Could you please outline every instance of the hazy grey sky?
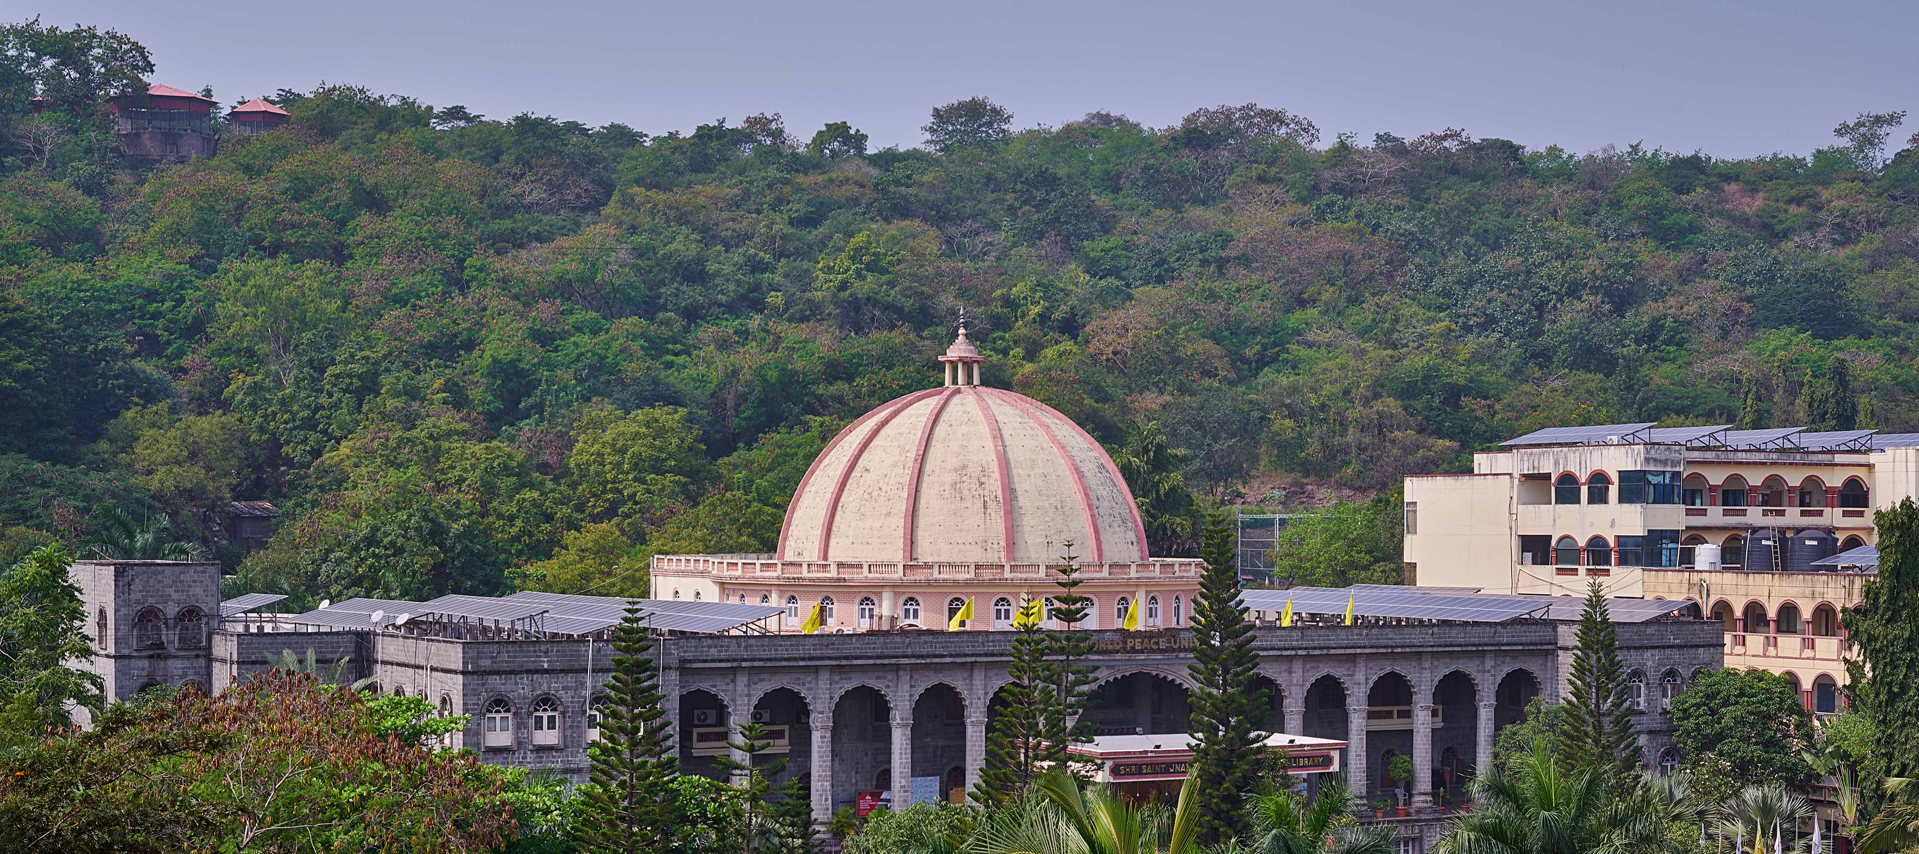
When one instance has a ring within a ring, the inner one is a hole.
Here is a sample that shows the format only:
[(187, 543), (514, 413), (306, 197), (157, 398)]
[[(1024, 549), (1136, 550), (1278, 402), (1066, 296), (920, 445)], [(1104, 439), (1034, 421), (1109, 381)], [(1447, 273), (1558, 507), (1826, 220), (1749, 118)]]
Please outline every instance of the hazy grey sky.
[(5, 0), (14, 21), (39, 13), (48, 24), (85, 23), (121, 29), (149, 46), (159, 66), (155, 80), (189, 90), (212, 84), (222, 102), (327, 81), (353, 83), (502, 118), (526, 111), (597, 125), (617, 121), (654, 134), (764, 111), (782, 113), (790, 131), (805, 138), (827, 121), (845, 120), (869, 133), (875, 146), (917, 144), (930, 107), (977, 93), (1013, 109), (1017, 126), (1056, 125), (1100, 109), (1163, 127), (1199, 106), (1253, 102), (1290, 109), (1317, 122), (1328, 140), (1341, 131), (1414, 135), (1450, 126), (1539, 148), (1555, 143), (1576, 151), (1633, 143), (1731, 157), (1782, 151), (1802, 154), (1831, 143), (1830, 128), (1864, 111), (1908, 110), (1912, 115), (1897, 140), (1919, 129), (1919, 2), (1614, 2), (1577, 4), (1465, 2), (1191, 2), (1019, 3), (1000, 0), (940, 4), (825, 2), (488, 2), (331, 0), (327, 2), (63, 0)]

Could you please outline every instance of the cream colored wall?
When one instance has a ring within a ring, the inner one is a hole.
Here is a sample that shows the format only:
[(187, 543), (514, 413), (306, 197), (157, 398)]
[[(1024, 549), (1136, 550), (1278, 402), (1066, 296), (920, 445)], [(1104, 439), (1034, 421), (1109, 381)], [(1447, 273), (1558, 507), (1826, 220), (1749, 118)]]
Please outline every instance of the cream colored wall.
[[(1769, 624), (1764, 631), (1727, 631), (1725, 651), (1725, 666), (1757, 668), (1798, 677), (1802, 692), (1809, 695), (1818, 676), (1830, 676), (1838, 686), (1848, 684), (1845, 663), (1848, 656), (1843, 637), (1812, 635), (1813, 612), (1824, 604), (1842, 613), (1860, 601), (1863, 584), (1874, 576), (1862, 573), (1788, 572), (1763, 572), (1662, 570), (1646, 572), (1646, 595), (1655, 598), (1700, 601), (1705, 597), (1701, 612), (1710, 616), (1716, 604), (1727, 603), (1734, 615), (1742, 617), (1748, 604), (1757, 601), (1764, 606)], [(1776, 620), (1781, 607), (1789, 602), (1800, 610), (1800, 633), (1778, 633)]]
[(1511, 534), (1512, 477), (1501, 474), (1414, 476), (1405, 479), (1405, 500), (1416, 509), (1416, 533), (1408, 533), (1404, 541), (1404, 560), (1416, 565), (1416, 580), (1422, 586), (1477, 586), (1489, 592), (1513, 592), (1516, 540)]
[(1895, 505), (1905, 498), (1919, 499), (1919, 448), (1894, 448), (1873, 454), (1872, 502), (1875, 509), (1884, 509)]

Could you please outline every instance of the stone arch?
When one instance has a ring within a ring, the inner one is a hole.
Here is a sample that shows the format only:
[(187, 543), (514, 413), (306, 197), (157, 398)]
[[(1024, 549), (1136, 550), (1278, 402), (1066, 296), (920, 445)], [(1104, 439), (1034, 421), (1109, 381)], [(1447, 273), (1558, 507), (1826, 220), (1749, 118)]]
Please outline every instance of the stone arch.
[(1137, 673), (1144, 673), (1168, 680), (1189, 692), (1198, 687), (1185, 669), (1158, 665), (1109, 665), (1098, 668), (1095, 674), (1095, 681), (1088, 685), (1088, 691), (1098, 688), (1102, 684)]
[(682, 686), (677, 697), (676, 734), (680, 771), (725, 782), (729, 777), (717, 761), (718, 757), (728, 755), (727, 741), (732, 740), (733, 711), (725, 691), (715, 686), (696, 684)]
[(838, 691), (833, 692), (832, 702), (836, 707), (851, 692), (864, 688), (870, 689), (877, 693), (889, 706), (895, 705), (894, 692), (875, 680), (861, 679), (842, 686)]
[(1255, 684), (1265, 691), (1263, 698), (1264, 717), (1259, 726), (1264, 732), (1275, 733), (1286, 732), (1285, 711), (1285, 690), (1277, 678), (1262, 672), (1255, 672)]
[(1331, 672), (1323, 672), (1308, 681), (1300, 699), (1304, 736), (1346, 740), (1349, 735), (1349, 711), (1351, 694), (1346, 683), (1339, 675)]
[(1416, 680), (1399, 667), (1388, 667), (1378, 672), (1372, 676), (1367, 685), (1368, 703), (1374, 704), (1375, 695), (1384, 683), (1391, 689), (1391, 685), (1387, 680), (1391, 677), (1397, 677), (1405, 688), (1406, 700), (1410, 703), (1421, 694), (1421, 689)]
[[(831, 707), (832, 723), (831, 743), (833, 752), (830, 786), (831, 807), (853, 806), (859, 791), (866, 790), (881, 770), (891, 770), (892, 764), (893, 723), (903, 716), (890, 695), (877, 685), (862, 681), (848, 686), (836, 694)], [(813, 785), (818, 786), (822, 781), (814, 780)]]
[(1526, 717), (1525, 707), (1532, 700), (1542, 695), (1543, 682), (1531, 667), (1512, 667), (1502, 673), (1494, 691), (1495, 711), (1495, 731), (1509, 724), (1524, 721)]
[(942, 801), (954, 787), (945, 785), (952, 769), (958, 767), (962, 769), (959, 789), (964, 787), (964, 767), (966, 763), (966, 721), (972, 710), (962, 689), (948, 681), (943, 680), (930, 683), (916, 693), (911, 710), (911, 778), (941, 778)]
[(775, 691), (785, 690), (793, 693), (811, 709), (816, 704), (811, 691), (795, 682), (783, 680), (758, 685), (761, 689), (751, 697), (752, 705), (756, 707)]
[[(785, 769), (770, 778), (776, 787), (792, 779), (811, 773), (814, 706), (806, 693), (796, 686), (785, 682), (769, 686), (753, 699), (749, 719), (764, 726), (774, 747), (784, 748)], [(760, 762), (776, 761), (776, 756), (764, 756)]]
[(1091, 723), (1097, 735), (1180, 733), (1187, 732), (1191, 713), (1190, 700), (1191, 686), (1184, 680), (1174, 678), (1160, 667), (1135, 667), (1108, 676), (1090, 686), (1082, 721)]

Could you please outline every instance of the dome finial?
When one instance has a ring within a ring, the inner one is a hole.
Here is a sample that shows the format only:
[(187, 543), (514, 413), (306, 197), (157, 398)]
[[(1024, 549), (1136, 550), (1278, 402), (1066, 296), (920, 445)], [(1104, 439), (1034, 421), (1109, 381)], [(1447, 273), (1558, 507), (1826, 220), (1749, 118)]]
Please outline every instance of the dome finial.
[(945, 366), (945, 386), (971, 386), (979, 384), (979, 364), (985, 361), (977, 347), (968, 339), (966, 311), (963, 306), (959, 309), (957, 336), (947, 350), (939, 359)]

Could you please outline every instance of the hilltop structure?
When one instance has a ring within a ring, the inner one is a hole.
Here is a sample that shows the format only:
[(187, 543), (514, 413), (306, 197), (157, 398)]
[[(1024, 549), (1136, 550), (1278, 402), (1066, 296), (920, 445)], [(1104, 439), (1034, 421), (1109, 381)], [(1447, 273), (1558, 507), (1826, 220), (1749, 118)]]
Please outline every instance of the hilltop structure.
[(123, 95), (113, 100), (117, 134), (124, 154), (131, 158), (157, 161), (182, 162), (198, 157), (212, 157), (217, 149), (218, 133), (212, 128), (212, 110), (216, 102), (211, 98), (160, 84), (152, 84), (145, 93)]

